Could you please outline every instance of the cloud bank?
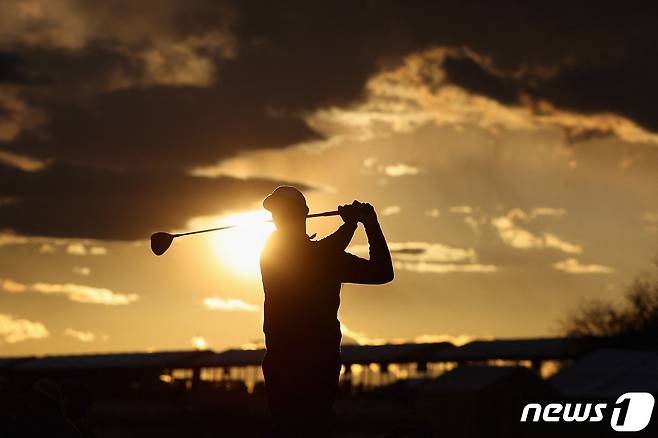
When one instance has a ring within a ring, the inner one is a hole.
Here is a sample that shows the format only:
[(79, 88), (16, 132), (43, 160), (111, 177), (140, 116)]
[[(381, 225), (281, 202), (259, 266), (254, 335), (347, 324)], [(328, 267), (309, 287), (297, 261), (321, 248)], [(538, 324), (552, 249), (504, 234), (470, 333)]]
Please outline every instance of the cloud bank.
[(614, 272), (613, 268), (607, 266), (596, 264), (584, 264), (574, 258), (569, 258), (556, 263), (552, 266), (556, 270), (571, 274), (606, 274)]
[(260, 310), (258, 306), (251, 304), (239, 299), (233, 298), (229, 298), (209, 297), (205, 298), (203, 302), (206, 307), (211, 310), (229, 311), (248, 312), (256, 312)]
[(32, 339), (36, 340), (46, 338), (50, 335), (45, 325), (41, 322), (37, 322), (22, 318), (17, 318), (11, 315), (0, 313), (0, 341), (12, 344)]
[(69, 300), (81, 303), (98, 304), (115, 306), (116, 305), (125, 305), (130, 304), (139, 299), (138, 295), (133, 293), (127, 294), (113, 291), (109, 289), (71, 283), (59, 284), (55, 283), (37, 282), (28, 285), (9, 279), (0, 279), (0, 289), (10, 293), (24, 293), (29, 291), (49, 295), (65, 295)]
[[(472, 248), (456, 248), (437, 243), (421, 242), (392, 242), (388, 244), (395, 269), (404, 270), (421, 273), (447, 274), (460, 272), (465, 273), (493, 273), (499, 270), (497, 266), (490, 264), (482, 264), (477, 262), (478, 258), (476, 251)], [(349, 252), (364, 257), (368, 257), (368, 245), (353, 245), (348, 248)]]
[[(316, 122), (332, 121), (353, 126), (367, 134), (382, 127), (405, 132), (427, 124), (459, 126), (471, 123), (495, 133), (502, 129), (528, 131), (551, 127), (562, 129), (567, 145), (609, 136), (641, 144), (658, 145), (658, 124), (652, 103), (658, 99), (655, 15), (636, 8), (597, 4), (595, 13), (584, 6), (568, 7), (569, 15), (556, 14), (558, 4), (527, 5), (516, 2), (481, 3), (477, 7), (432, 2), (340, 1), (319, 5), (295, 0), (284, 5), (247, 1), (176, 0), (135, 2), (113, 0), (92, 6), (76, 0), (59, 1), (25, 0), (0, 4), (0, 198), (13, 200), (0, 205), (0, 226), (28, 235), (133, 239), (142, 238), (156, 228), (175, 228), (191, 217), (245, 207), (270, 191), (277, 181), (220, 178), (211, 182), (189, 176), (190, 170), (256, 150), (275, 150), (324, 139)], [(393, 162), (381, 169), (387, 177), (415, 176), (421, 169), (411, 163)], [(118, 221), (118, 212), (129, 211), (132, 221)], [(525, 23), (523, 38), (518, 38), (518, 23)]]

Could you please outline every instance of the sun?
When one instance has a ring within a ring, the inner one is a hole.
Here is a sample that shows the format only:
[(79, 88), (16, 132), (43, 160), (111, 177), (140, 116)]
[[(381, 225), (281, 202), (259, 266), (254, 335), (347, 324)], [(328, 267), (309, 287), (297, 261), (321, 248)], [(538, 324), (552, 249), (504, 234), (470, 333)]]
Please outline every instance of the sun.
[(236, 274), (248, 276), (258, 275), (260, 254), (268, 237), (275, 229), (274, 223), (267, 221), (272, 218), (268, 212), (261, 210), (254, 210), (221, 217), (217, 222), (217, 226), (236, 224), (240, 225), (234, 229), (224, 230), (216, 233), (212, 238), (212, 244), (213, 250), (221, 263), (227, 266)]

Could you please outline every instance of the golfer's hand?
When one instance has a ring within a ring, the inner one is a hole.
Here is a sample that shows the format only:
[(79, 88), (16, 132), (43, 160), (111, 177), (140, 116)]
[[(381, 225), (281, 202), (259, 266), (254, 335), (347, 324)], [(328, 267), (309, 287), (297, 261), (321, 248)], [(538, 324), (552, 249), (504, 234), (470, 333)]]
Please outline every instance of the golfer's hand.
[(376, 212), (374, 208), (371, 204), (367, 203), (360, 203), (359, 208), (359, 221), (366, 225), (370, 224), (377, 223), (377, 217)]
[(345, 223), (355, 223), (359, 221), (360, 215), (360, 209), (361, 203), (355, 200), (352, 204), (348, 204), (340, 206), (337, 209), (341, 217)]

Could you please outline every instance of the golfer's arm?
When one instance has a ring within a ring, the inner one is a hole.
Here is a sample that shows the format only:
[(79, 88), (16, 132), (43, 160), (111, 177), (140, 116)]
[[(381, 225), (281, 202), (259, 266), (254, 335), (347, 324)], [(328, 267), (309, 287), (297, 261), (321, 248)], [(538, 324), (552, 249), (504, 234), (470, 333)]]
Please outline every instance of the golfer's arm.
[(322, 244), (325, 245), (331, 246), (337, 250), (343, 251), (349, 244), (352, 239), (355, 232), (358, 224), (355, 222), (348, 223), (346, 222), (341, 225), (335, 232), (325, 238), (321, 239)]
[(367, 260), (354, 256), (348, 266), (344, 282), (362, 284), (383, 284), (392, 281), (394, 277), (394, 272), (390, 253), (384, 235), (378, 222), (376, 220), (364, 224), (369, 246), (369, 260)]
[(369, 246), (369, 262), (372, 267), (374, 275), (379, 282), (386, 283), (392, 281), (394, 277), (394, 272), (391, 257), (385, 237), (379, 223), (375, 220), (364, 224)]

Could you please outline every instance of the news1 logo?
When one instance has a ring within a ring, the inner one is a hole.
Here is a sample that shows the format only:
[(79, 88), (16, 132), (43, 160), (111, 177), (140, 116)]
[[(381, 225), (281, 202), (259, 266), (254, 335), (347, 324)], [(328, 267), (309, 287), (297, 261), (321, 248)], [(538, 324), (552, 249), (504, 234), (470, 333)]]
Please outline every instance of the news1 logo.
[[(544, 406), (538, 403), (528, 403), (523, 409), (520, 422), (527, 422), (529, 417), (532, 422), (542, 421), (547, 422), (599, 422), (603, 420), (608, 406), (604, 403), (550, 403)], [(614, 404), (610, 421), (610, 425), (614, 431), (625, 432), (637, 432), (643, 430), (650, 422), (655, 401), (653, 396), (649, 393), (643, 392), (629, 392), (620, 396)]]

